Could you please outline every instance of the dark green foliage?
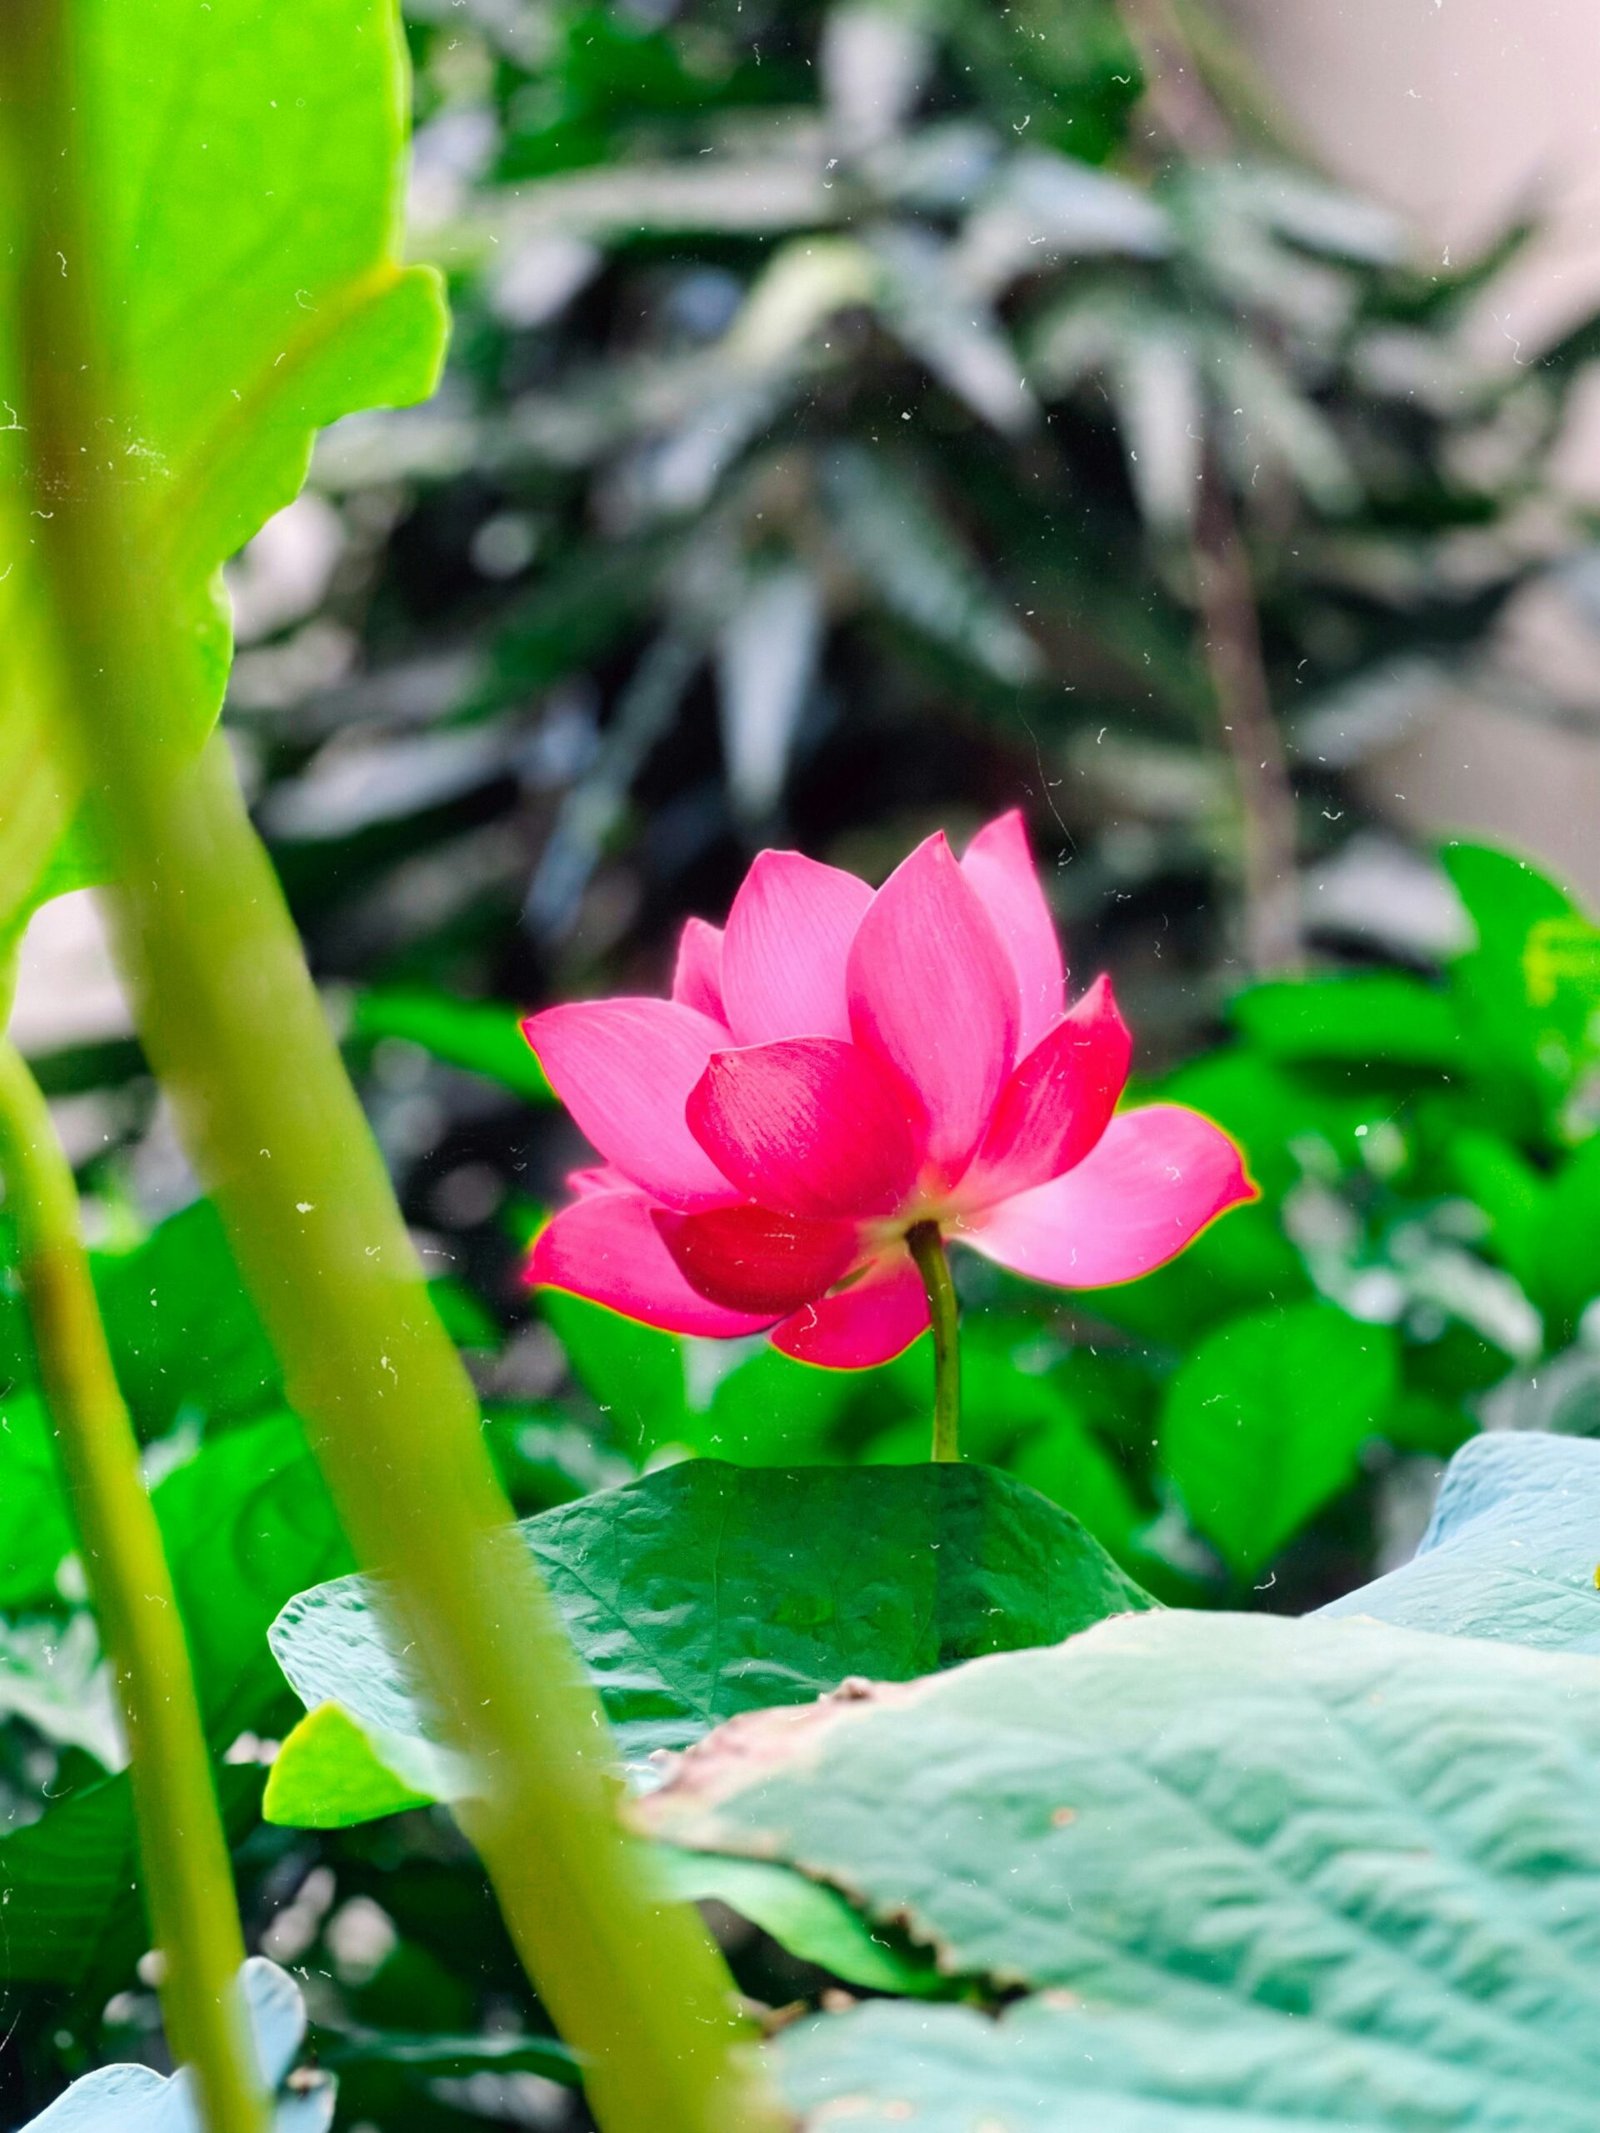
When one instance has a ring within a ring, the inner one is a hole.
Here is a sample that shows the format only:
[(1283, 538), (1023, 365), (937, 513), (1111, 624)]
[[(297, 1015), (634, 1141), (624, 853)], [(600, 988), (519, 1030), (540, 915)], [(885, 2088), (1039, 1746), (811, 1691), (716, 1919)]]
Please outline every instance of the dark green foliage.
[[(680, 1750), (735, 1713), (823, 1696), (853, 1677), (905, 1680), (993, 1651), (1055, 1641), (1111, 1614), (1151, 1604), (1077, 1522), (1016, 1481), (976, 1465), (748, 1470), (700, 1459), (544, 1514), (521, 1527), (603, 1700), (624, 1757), (639, 1764), (660, 1750)], [(393, 1655), (368, 1583), (354, 1577), (296, 1596), (273, 1627), (273, 1651), (312, 1716), (290, 1741), (274, 1771), (267, 1809), (274, 1820), (334, 1826), (458, 1791), (458, 1777), (433, 1741), (410, 1669)], [(395, 1775), (386, 1797), (372, 1767), (374, 1756)]]

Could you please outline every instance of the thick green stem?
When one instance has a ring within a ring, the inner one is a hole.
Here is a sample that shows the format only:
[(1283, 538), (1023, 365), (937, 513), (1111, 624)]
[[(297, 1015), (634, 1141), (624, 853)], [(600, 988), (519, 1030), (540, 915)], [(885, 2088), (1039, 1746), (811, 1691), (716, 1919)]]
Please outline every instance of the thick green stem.
[(104, 1643), (114, 1669), (130, 1753), (132, 1786), (149, 1919), (162, 1962), (161, 2002), (173, 2057), (193, 2068), (208, 2133), (266, 2133), (267, 2108), (256, 2074), (239, 1982), (244, 1952), (228, 1853), (217, 1805), (182, 1625), (154, 1514), (141, 1477), (136, 1439), (115, 1378), (79, 1232), (76, 1188), (38, 1087), (13, 1045), (0, 1039), (0, 1167), (17, 1233), (21, 1280), (47, 1403)]
[(380, 1580), (398, 1637), (416, 1656), (442, 1726), (475, 1775), (475, 1798), (461, 1817), (484, 1859), (515, 1942), (559, 2028), (584, 2061), (590, 2106), (606, 2133), (749, 2133), (781, 2122), (754, 2072), (727, 1969), (693, 1909), (658, 1898), (644, 1851), (623, 1831), (610, 1737), (492, 1472), (469, 1379), (434, 1310), (380, 1158), (329, 1033), (276, 879), (249, 822), (220, 737), (197, 759), (180, 744), (188, 706), (171, 704), (162, 632), (171, 610), (160, 559), (128, 524), (117, 405), (90, 289), (95, 252), (83, 219), (65, 0), (0, 0), (0, 78), (20, 115), (27, 204), (14, 332), (22, 365), (22, 423), (59, 670), (61, 729), (73, 735), (94, 829), (114, 868), (113, 922), (142, 1037), (264, 1319), (359, 1559)]
[(935, 1363), (935, 1389), (931, 1457), (936, 1463), (959, 1460), (960, 1401), (960, 1360), (957, 1299), (941, 1234), (936, 1222), (919, 1222), (907, 1234), (907, 1244), (927, 1292), (933, 1336)]

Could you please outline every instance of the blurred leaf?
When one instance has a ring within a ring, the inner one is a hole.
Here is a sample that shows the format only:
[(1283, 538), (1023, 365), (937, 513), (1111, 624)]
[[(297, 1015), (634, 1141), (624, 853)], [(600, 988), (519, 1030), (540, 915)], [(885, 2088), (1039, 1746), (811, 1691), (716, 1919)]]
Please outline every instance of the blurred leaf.
[(1448, 1143), (1452, 1174), (1489, 1222), (1490, 1241), (1497, 1256), (1535, 1301), (1540, 1301), (1545, 1264), (1544, 1219), (1549, 1190), (1547, 1181), (1512, 1144), (1487, 1132), (1457, 1129)]
[[(1107, 1613), (1151, 1603), (1073, 1520), (1015, 1481), (980, 1467), (751, 1470), (693, 1460), (524, 1522), (521, 1527), (632, 1762), (688, 1744), (732, 1712), (824, 1694), (857, 1673), (903, 1678), (978, 1653), (1061, 1637)], [(353, 1577), (297, 1596), (272, 1628), (272, 1649), (307, 1708), (336, 1702), (409, 1791), (450, 1797), (457, 1782), (419, 1710), (410, 1668), (392, 1657), (365, 1581)], [(330, 1720), (330, 1794), (348, 1799), (352, 1762), (347, 1731)], [(296, 1801), (315, 1799), (314, 1738), (292, 1738)]]
[(94, 1255), (96, 1288), (120, 1386), (142, 1439), (161, 1436), (184, 1418), (218, 1422), (281, 1402), (281, 1373), (255, 1310), (238, 1275), (216, 1209), (202, 1199), (156, 1226), (131, 1252)]
[(1531, 1292), (1547, 1316), (1551, 1345), (1562, 1346), (1575, 1333), (1578, 1322), (1589, 1303), (1600, 1294), (1600, 1138), (1599, 1134), (1567, 1158), (1543, 1196), (1537, 1235), (1537, 1279)]
[(498, 1082), (529, 1102), (547, 1103), (553, 1100), (550, 1087), (520, 1029), (520, 1014), (511, 1004), (469, 1001), (418, 987), (367, 987), (354, 997), (351, 1023), (352, 1035), (369, 1042), (394, 1037), (418, 1046), (444, 1063)]
[(1214, 345), (1212, 387), (1220, 403), (1223, 450), (1237, 487), (1246, 492), (1255, 485), (1262, 464), (1278, 468), (1299, 487), (1316, 511), (1335, 516), (1352, 512), (1361, 500), (1361, 487), (1336, 429), (1286, 367), (1243, 336), (1220, 336)]
[(953, 265), (960, 281), (993, 296), (1022, 274), (1034, 275), (1064, 259), (1120, 254), (1135, 258), (1159, 258), (1171, 248), (1171, 230), (1165, 214), (1150, 196), (1125, 180), (1048, 149), (1028, 148), (1007, 156), (959, 235)]
[(1551, 986), (1537, 947), (1530, 966), (1530, 941), (1583, 919), (1556, 883), (1518, 857), (1479, 845), (1451, 842), (1441, 852), (1442, 862), (1466, 907), (1476, 933), (1476, 944), (1452, 964), (1449, 977), (1484, 1080), (1499, 1080), (1513, 1120), (1520, 1115), (1535, 1126), (1564, 1101), (1575, 1069), (1578, 1044), (1588, 1017), (1581, 1004)]
[(320, 2034), (317, 2039), (318, 2058), (343, 2077), (357, 2069), (380, 2067), (400, 2070), (417, 2087), (442, 2078), (462, 2079), (477, 2073), (503, 2074), (530, 2073), (573, 2087), (580, 2079), (578, 2061), (557, 2038), (536, 2035), (494, 2034), (472, 2036), (420, 2035), (375, 2030), (361, 2033)]
[(1493, 1387), (1479, 1402), (1486, 1431), (1539, 1432), (1570, 1436), (1600, 1438), (1600, 1355), (1592, 1347), (1578, 1346), (1544, 1360), (1526, 1374), (1509, 1376)]
[(823, 466), (825, 497), (847, 556), (895, 616), (1005, 685), (1016, 687), (1038, 678), (1043, 662), (1036, 646), (991, 588), (921, 480), (883, 455), (869, 455), (853, 447), (839, 447)]
[(186, 1628), (207, 1735), (222, 1750), (243, 1730), (261, 1730), (276, 1718), (284, 1699), (265, 1636), (283, 1601), (309, 1581), (335, 1574), (351, 1560), (318, 1469), (295, 1416), (278, 1414), (237, 1427), (205, 1443), (195, 1457), (169, 1474), (154, 1491), (154, 1500)]
[(1361, 1324), (1328, 1305), (1311, 1302), (1235, 1320), (1207, 1337), (1183, 1364), (1170, 1385), (1161, 1424), (1161, 1460), (1197, 1527), (1216, 1543), (1235, 1578), (1247, 1578), (1266, 1566), (1310, 1515), (1355, 1478), (1362, 1444), (1380, 1433), (1396, 1382), (1395, 1336), (1389, 1327)]
[[(293, 1590), (348, 1563), (349, 1556), (297, 1421), (282, 1414), (235, 1427), (211, 1441), (157, 1485), (154, 1500), (187, 1632), (208, 1741), (220, 1753), (246, 1731), (275, 1729), (288, 1699), (266, 1644), (267, 1625)], [(138, 1953), (136, 1840), (126, 1772), (49, 1804), (41, 1819), (0, 1839), (0, 1900), (7, 1922), (6, 1967), (13, 1979), (77, 1983), (101, 1971), (107, 1993), (123, 1981), (117, 1971)], [(260, 1770), (223, 1766), (216, 1774), (235, 1840), (255, 1821)]]
[[(126, 423), (127, 508), (147, 563), (146, 596), (159, 600), (172, 741), (195, 747), (219, 711), (232, 646), (217, 569), (301, 488), (313, 432), (354, 407), (419, 398), (430, 391), (444, 340), (437, 278), (392, 258), (405, 119), (401, 50), (387, 0), (310, 0), (288, 13), (247, 0), (222, 0), (197, 14), (181, 0), (161, 0), (136, 22), (113, 8), (82, 17), (77, 49), (97, 272)], [(9, 795), (0, 860), (0, 934), (26, 907), (75, 806), (75, 787), (51, 735), (52, 659), (39, 636), (50, 609), (30, 562), (0, 590), (0, 624), (12, 648), (0, 718), (0, 783)], [(0, 438), (0, 523), (26, 510), (25, 431), (15, 420)], [(20, 394), (0, 353), (0, 400)], [(29, 557), (13, 526), (0, 545)]]
[(0, 1608), (14, 1610), (54, 1598), (56, 1572), (77, 1543), (58, 1470), (50, 1421), (40, 1396), (30, 1391), (11, 1395), (0, 1404)]
[(125, 1758), (110, 1669), (102, 1657), (95, 1627), (88, 1614), (77, 1614), (64, 1623), (0, 1624), (0, 1718), (21, 1718), (57, 1746), (80, 1748), (110, 1770), (120, 1767)]
[[(678, 1440), (701, 1454), (756, 1465), (826, 1460), (834, 1449), (837, 1431), (845, 1413), (883, 1381), (883, 1373), (843, 1373), (794, 1362), (761, 1338), (742, 1354), (732, 1344), (688, 1343), (684, 1351), (693, 1397)], [(917, 1360), (924, 1363), (927, 1343), (917, 1343)]]
[(1471, 1064), (1454, 1004), (1444, 992), (1396, 972), (1373, 971), (1335, 979), (1259, 984), (1236, 996), (1230, 1006), (1231, 1017), (1247, 1039), (1273, 1059), (1287, 1064), (1340, 1062), (1362, 1067), (1382, 1064), (1444, 1075), (1461, 1071)]
[(775, 810), (784, 788), (796, 735), (815, 676), (822, 620), (819, 588), (811, 572), (797, 565), (786, 565), (759, 573), (720, 634), (718, 646), (719, 703), (728, 788), (736, 810), (747, 819), (760, 822)]
[(1137, 333), (1123, 342), (1109, 370), (1107, 381), (1118, 415), (1134, 490), (1147, 523), (1160, 534), (1190, 534), (1198, 502), (1206, 438), (1206, 416), (1199, 372), (1191, 349), (1177, 333), (1158, 330)]
[(889, 225), (873, 232), (869, 244), (880, 275), (876, 303), (886, 325), (949, 391), (1005, 436), (1023, 436), (1037, 424), (1038, 410), (1010, 341), (982, 297), (961, 285), (954, 271), (950, 250), (925, 231), (908, 225)]
[[(0, 1835), (0, 1902), (5, 1918), (5, 1966), (8, 1985), (47, 1984), (105, 1998), (128, 1983), (137, 1958), (148, 1945), (138, 1894), (138, 1851), (128, 1775), (123, 1771), (53, 1799), (38, 1820)], [(257, 1821), (261, 1771), (225, 1765), (214, 1773), (230, 1841), (237, 1844)]]
[(565, 1292), (543, 1289), (538, 1296), (538, 1309), (560, 1341), (574, 1375), (610, 1422), (618, 1443), (640, 1460), (662, 1446), (688, 1441), (684, 1349), (678, 1338)]
[[(244, 1965), (243, 1984), (258, 2067), (268, 2092), (275, 2098), (271, 2113), (272, 2133), (325, 2133), (334, 2120), (335, 2088), (329, 2075), (294, 2068), (305, 2033), (306, 2017), (300, 1988), (287, 1973), (262, 1957), (253, 1957)], [(167, 2078), (142, 2065), (105, 2067), (76, 2081), (65, 2095), (23, 2129), (23, 2133), (123, 2133), (202, 2133), (202, 2117), (188, 2069)]]

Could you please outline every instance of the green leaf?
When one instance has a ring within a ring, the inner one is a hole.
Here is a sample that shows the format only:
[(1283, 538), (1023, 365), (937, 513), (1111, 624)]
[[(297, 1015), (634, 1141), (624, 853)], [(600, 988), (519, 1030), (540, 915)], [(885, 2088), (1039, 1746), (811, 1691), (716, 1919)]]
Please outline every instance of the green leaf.
[(238, 1275), (216, 1209), (202, 1199), (164, 1221), (130, 1252), (94, 1255), (96, 1289), (121, 1388), (142, 1439), (163, 1435), (181, 1420), (220, 1421), (282, 1404), (281, 1374), (261, 1323)]
[(355, 1721), (337, 1703), (325, 1702), (310, 1710), (283, 1742), (269, 1772), (263, 1800), (264, 1819), (288, 1827), (348, 1827), (429, 1803), (431, 1794), (413, 1790), (392, 1772)]
[(1530, 864), (1510, 854), (1468, 843), (1449, 843), (1440, 857), (1469, 912), (1476, 934), (1475, 945), (1451, 965), (1450, 980), (1481, 1080), (1505, 1084), (1497, 1092), (1514, 1121), (1531, 1125), (1562, 1103), (1578, 1064), (1593, 1003), (1552, 981), (1547, 943), (1586, 923), (1564, 891)]
[(657, 1859), (672, 1894), (689, 1901), (719, 1900), (769, 1934), (791, 1953), (865, 1989), (914, 1996), (942, 1996), (951, 1988), (927, 1956), (891, 1929), (875, 1929), (840, 1893), (780, 1865), (683, 1850), (657, 1846)]
[[(235, 1428), (205, 1443), (193, 1459), (169, 1474), (154, 1491), (154, 1501), (186, 1626), (207, 1735), (214, 1752), (223, 1753), (242, 1733), (275, 1731), (290, 1703), (266, 1645), (267, 1625), (294, 1588), (347, 1565), (349, 1555), (297, 1420), (280, 1414)], [(126, 1772), (50, 1803), (39, 1821), (0, 1837), (0, 1913), (6, 1921), (5, 1967), (14, 1981), (80, 1983), (93, 1974), (114, 1991), (139, 1950), (135, 1829)], [(262, 1774), (256, 1768), (223, 1766), (215, 1773), (235, 1840), (255, 1823)]]
[(686, 1399), (684, 1348), (678, 1338), (561, 1291), (546, 1290), (539, 1293), (539, 1311), (559, 1338), (573, 1373), (609, 1420), (622, 1446), (641, 1459), (662, 1445), (685, 1441)]
[[(0, 1836), (0, 1913), (5, 1919), (5, 1968), (8, 1985), (57, 1984), (103, 1999), (129, 1982), (133, 1965), (148, 1942), (138, 1894), (139, 1864), (129, 1776), (123, 1771), (52, 1800), (40, 1819)], [(230, 1842), (239, 1843), (256, 1823), (262, 1773), (249, 1767), (225, 1766), (214, 1772)]]
[(0, 1403), (0, 1608), (13, 1610), (53, 1598), (56, 1572), (77, 1543), (58, 1472), (50, 1420), (41, 1399), (32, 1391), (15, 1393)]
[[(305, 2008), (299, 1985), (284, 1971), (261, 1956), (246, 1961), (243, 1973), (244, 1994), (259, 2068), (268, 2091), (276, 2092), (271, 2133), (324, 2133), (333, 2121), (335, 2085), (327, 2074), (293, 2068), (306, 2032)], [(142, 2065), (117, 2065), (84, 2076), (42, 2114), (29, 2122), (23, 2133), (133, 2133), (199, 2133), (199, 2116), (188, 2070), (167, 2078)]]
[(551, 1103), (553, 1092), (521, 1030), (518, 1010), (509, 1004), (459, 1000), (449, 995), (415, 987), (371, 987), (357, 994), (352, 1011), (351, 1034), (368, 1042), (394, 1037), (416, 1045), (444, 1063), (495, 1081), (530, 1102)]
[(1339, 1063), (1365, 1067), (1378, 1063), (1434, 1073), (1451, 1073), (1467, 1062), (1462, 1029), (1453, 1003), (1445, 993), (1396, 972), (1371, 972), (1333, 980), (1265, 983), (1239, 994), (1232, 1003), (1231, 1016), (1245, 1037), (1272, 1058), (1287, 1063)]
[(1104, 1623), (1057, 1648), (1011, 1654), (811, 1711), (748, 1715), (704, 1744), (634, 1816), (665, 1841), (789, 1863), (851, 1894), (868, 1919), (898, 1918), (948, 1972), (1045, 1993), (973, 2063), (971, 2021), (896, 2021), (868, 2036), (825, 2019), (805, 2029), (784, 2056), (792, 2095), (821, 2125), (844, 2092), (865, 2123), (907, 2119), (952, 2133), (999, 2121), (1018, 2133), (1082, 2124), (1102, 2133), (1299, 2133), (1334, 2124), (1364, 2133), (1575, 2132), (1590, 2125), (1600, 2069), (1600, 1818), (1595, 1814), (1600, 1672), (1593, 1659), (1421, 1634), (1384, 1624), (1158, 1612)]
[[(396, 260), (408, 83), (392, 0), (304, 0), (287, 10), (266, 0), (156, 0), (136, 13), (97, 1), (74, 11), (92, 262), (128, 434), (118, 445), (128, 505), (165, 631), (173, 741), (197, 746), (219, 710), (230, 657), (230, 629), (217, 569), (301, 488), (314, 431), (353, 409), (416, 400), (432, 390), (444, 333), (438, 278)], [(9, 649), (0, 690), (0, 786), (9, 798), (0, 848), (0, 934), (27, 909), (74, 812), (76, 786), (50, 728), (51, 668), (35, 571), (19, 567), (0, 591), (0, 625)], [(0, 434), (0, 550), (26, 558), (25, 425)], [(7, 356), (0, 353), (0, 398), (21, 405)], [(55, 869), (51, 889), (70, 886), (75, 869)], [(0, 238), (11, 213), (0, 181)]]
[(1542, 1197), (1531, 1294), (1546, 1316), (1549, 1345), (1563, 1346), (1575, 1333), (1580, 1317), (1600, 1291), (1600, 1138), (1598, 1134), (1569, 1156)]
[[(978, 1466), (757, 1471), (693, 1460), (526, 1520), (521, 1527), (632, 1761), (685, 1746), (735, 1712), (810, 1699), (859, 1674), (905, 1679), (972, 1656), (1062, 1637), (1107, 1614), (1151, 1604), (1074, 1520), (1017, 1482)], [(307, 1708), (336, 1702), (409, 1791), (451, 1798), (462, 1783), (428, 1732), (409, 1669), (391, 1656), (367, 1582), (350, 1577), (298, 1596), (272, 1626), (272, 1649)], [(298, 1731), (288, 1745), (297, 1803), (314, 1794), (316, 1739)], [(330, 1808), (349, 1797), (350, 1742), (330, 1721), (336, 1754), (329, 1769)]]
[(1600, 1442), (1529, 1432), (1494, 1432), (1471, 1440), (1452, 1459), (1427, 1531), (1413, 1561), (1323, 1609), (1324, 1614), (1374, 1617), (1405, 1627), (1565, 1651), (1600, 1653)]
[(1380, 1432), (1397, 1383), (1396, 1340), (1392, 1328), (1361, 1323), (1318, 1301), (1235, 1319), (1206, 1338), (1180, 1368), (1169, 1389), (1161, 1425), (1161, 1460), (1197, 1527), (1216, 1544), (1233, 1575), (1243, 1579), (1267, 1565), (1309, 1516), (1355, 1479), (1362, 1444)]
[(229, 1431), (204, 1445), (199, 1455), (167, 1476), (153, 1496), (185, 1623), (207, 1735), (221, 1749), (242, 1731), (261, 1729), (281, 1705), (281, 1686), (266, 1643), (268, 1629), (281, 1605), (302, 1582), (343, 1568), (351, 1557), (297, 1418), (283, 1413)]

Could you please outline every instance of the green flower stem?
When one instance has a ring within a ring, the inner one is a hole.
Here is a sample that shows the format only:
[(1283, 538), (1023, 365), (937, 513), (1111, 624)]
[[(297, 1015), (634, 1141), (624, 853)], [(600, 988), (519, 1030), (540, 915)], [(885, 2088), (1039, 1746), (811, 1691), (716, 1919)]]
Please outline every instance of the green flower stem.
[(0, 0), (0, 127), (9, 119), (24, 205), (13, 338), (21, 362), (20, 448), (26, 453), (60, 695), (52, 708), (88, 791), (90, 824), (117, 878), (112, 917), (142, 1036), (270, 1335), (359, 1559), (383, 1584), (396, 1633), (416, 1657), (447, 1737), (476, 1776), (476, 1797), (461, 1819), (483, 1858), (519, 1952), (561, 2032), (584, 2060), (590, 2105), (605, 2133), (753, 2133), (782, 2122), (759, 2083), (727, 1969), (694, 1910), (658, 1897), (644, 1849), (623, 1830), (610, 1736), (489, 1464), (472, 1387), (434, 1309), (387, 1177), (331, 1038), (273, 870), (251, 827), (220, 736), (196, 758), (167, 689), (162, 561), (131, 535), (122, 505), (124, 429), (98, 334), (66, 0)]
[(177, 775), (154, 775), (136, 746), (122, 752), (116, 809), (102, 815), (119, 854), (123, 887), (114, 907), (122, 962), (133, 982), (142, 1034), (284, 1364), (291, 1403), (306, 1422), (359, 1559), (386, 1583), (403, 1641), (415, 1649), (441, 1715), (481, 1780), (481, 1796), (461, 1817), (486, 1863), (517, 1946), (562, 2034), (587, 2061), (590, 2102), (607, 2133), (703, 2133), (761, 2122), (743, 2087), (735, 2048), (742, 2034), (728, 1974), (693, 1910), (654, 1899), (643, 1853), (621, 1829), (610, 1737), (490, 1469), (471, 1385), (430, 1301), (385, 1172), (331, 1040), (271, 867), (249, 824), (221, 740)]
[(936, 1222), (920, 1222), (907, 1233), (907, 1246), (923, 1280), (928, 1298), (935, 1356), (935, 1391), (931, 1457), (934, 1462), (951, 1462), (960, 1458), (959, 1441), (961, 1392), (957, 1298), (942, 1237)]
[(229, 1858), (216, 1801), (184, 1634), (155, 1516), (141, 1477), (137, 1442), (116, 1381), (80, 1237), (76, 1188), (37, 1085), (14, 1046), (0, 1039), (0, 1163), (17, 1232), (22, 1284), (54, 1435), (104, 1643), (113, 1665), (130, 1752), (132, 1788), (151, 1929), (162, 1959), (161, 2002), (173, 2057), (193, 2068), (208, 2133), (267, 2133), (267, 2106), (256, 2076), (239, 1978), (244, 1952)]

